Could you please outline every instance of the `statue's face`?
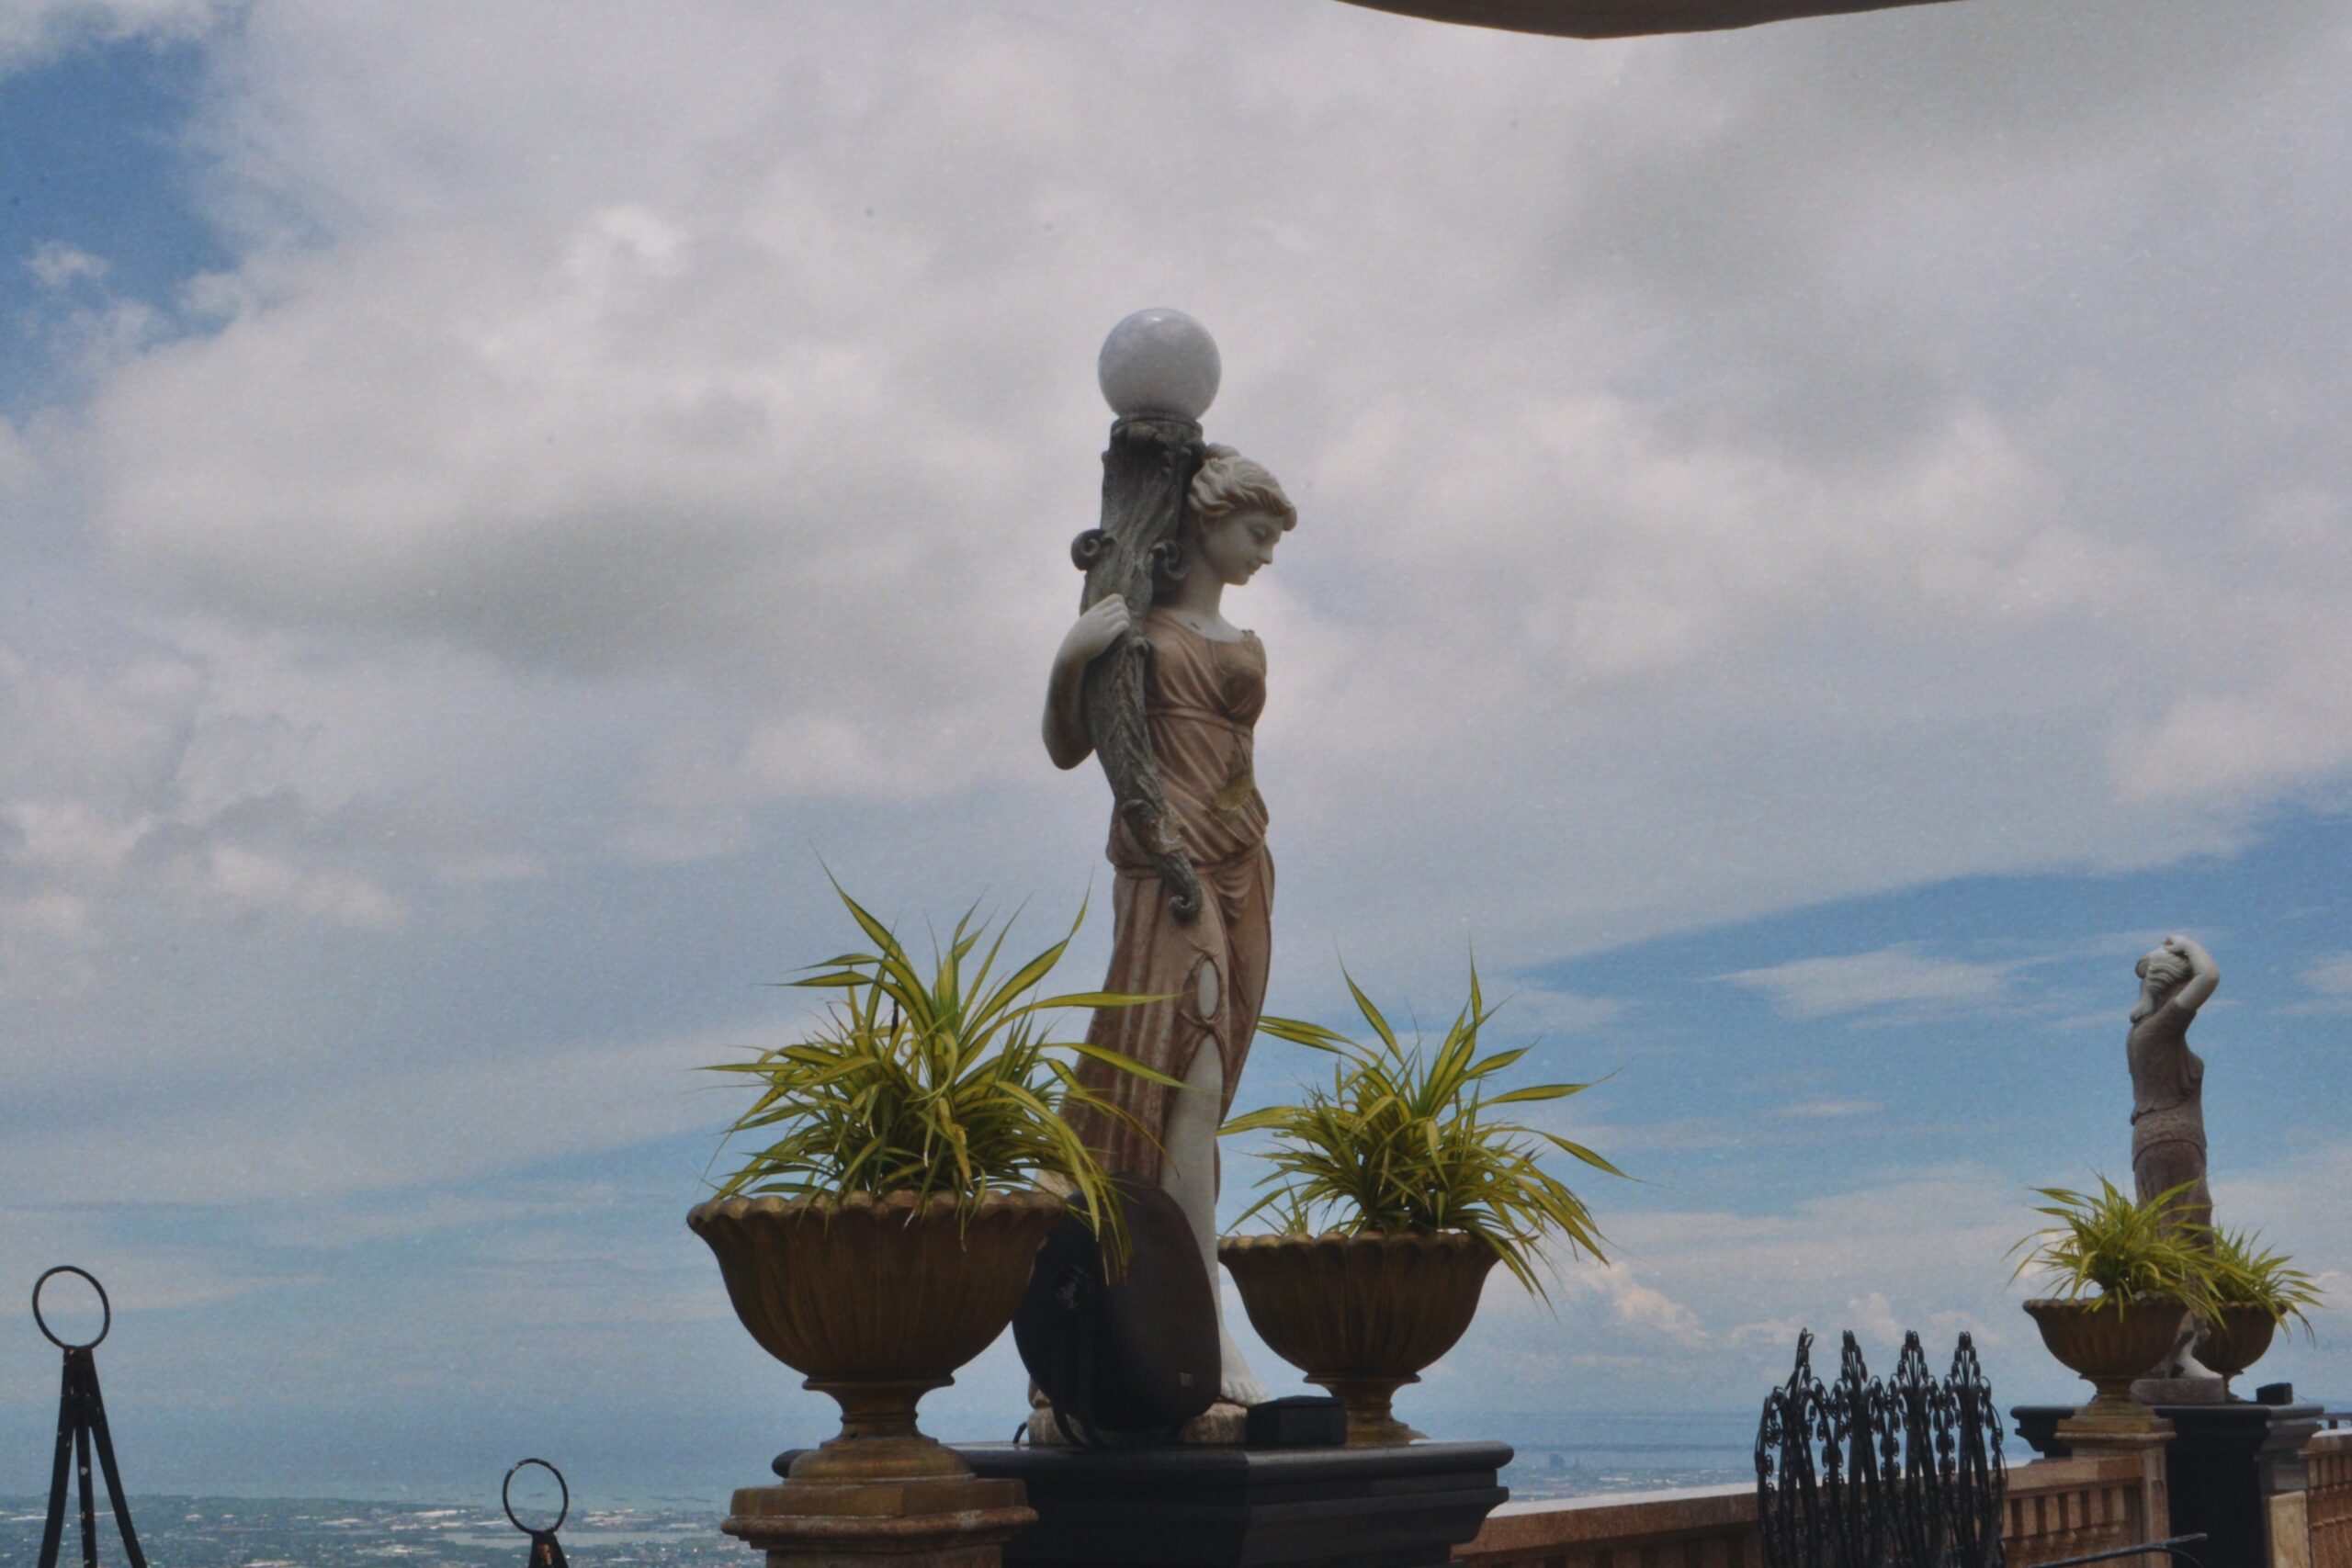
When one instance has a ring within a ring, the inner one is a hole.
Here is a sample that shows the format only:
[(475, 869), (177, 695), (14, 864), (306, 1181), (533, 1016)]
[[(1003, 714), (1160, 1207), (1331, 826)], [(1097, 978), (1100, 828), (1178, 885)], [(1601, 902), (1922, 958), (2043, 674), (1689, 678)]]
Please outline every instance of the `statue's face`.
[(1256, 571), (1272, 563), (1274, 550), (1283, 533), (1282, 521), (1261, 512), (1240, 511), (1204, 526), (1201, 538), (1201, 557), (1209, 570), (1227, 586), (1242, 586)]

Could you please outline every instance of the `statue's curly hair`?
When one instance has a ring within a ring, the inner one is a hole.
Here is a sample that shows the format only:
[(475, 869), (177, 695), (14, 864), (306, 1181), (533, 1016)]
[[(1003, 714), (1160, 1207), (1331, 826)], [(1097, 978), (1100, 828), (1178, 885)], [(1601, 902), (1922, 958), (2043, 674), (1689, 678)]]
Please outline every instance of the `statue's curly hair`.
[(1261, 464), (1242, 457), (1231, 446), (1208, 445), (1204, 447), (1204, 461), (1190, 485), (1187, 499), (1189, 515), (1200, 522), (1216, 521), (1240, 511), (1257, 511), (1277, 519), (1286, 532), (1296, 525), (1296, 509), (1272, 474)]
[(1296, 509), (1269, 469), (1226, 446), (1204, 445), (1204, 461), (1188, 490), (1182, 524), (1176, 536), (1155, 551), (1153, 571), (1156, 592), (1169, 592), (1183, 576), (1198, 552), (1202, 527), (1241, 513), (1254, 511), (1277, 519), (1285, 533), (1296, 525)]

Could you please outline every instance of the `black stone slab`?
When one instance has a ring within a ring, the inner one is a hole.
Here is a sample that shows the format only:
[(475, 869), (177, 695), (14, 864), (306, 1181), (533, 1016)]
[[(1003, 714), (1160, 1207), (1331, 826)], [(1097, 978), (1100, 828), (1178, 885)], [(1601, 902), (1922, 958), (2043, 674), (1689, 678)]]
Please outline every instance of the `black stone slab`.
[(1039, 1520), (1003, 1548), (1005, 1568), (1235, 1568), (1244, 1564), (1299, 1568), (1442, 1568), (1508, 1495), (1498, 1477), (1514, 1451), (1500, 1442), (1430, 1442), (1385, 1449), (1251, 1450), (1237, 1448), (1169, 1448), (1106, 1450), (978, 1445), (957, 1448), (981, 1477), (1021, 1479)]
[[(2307, 1488), (2307, 1476), (2301, 1450), (2318, 1429), (2322, 1406), (2310, 1404), (2275, 1404), (2235, 1402), (2219, 1404), (2157, 1405), (2154, 1413), (2172, 1424), (2175, 1433), (2165, 1450), (2171, 1533), (2206, 1533), (2209, 1544), (2193, 1550), (2204, 1568), (2267, 1568), (2271, 1562), (2268, 1498)], [(2066, 1457), (2072, 1450), (2054, 1435), (2057, 1422), (2073, 1413), (2073, 1406), (2019, 1406), (2010, 1411), (2021, 1438), (2046, 1457)]]
[(2077, 1406), (2022, 1404), (2011, 1407), (2009, 1412), (2018, 1433), (2041, 1458), (2070, 1458), (2071, 1447), (2056, 1438), (2054, 1430), (2058, 1422), (2074, 1414)]

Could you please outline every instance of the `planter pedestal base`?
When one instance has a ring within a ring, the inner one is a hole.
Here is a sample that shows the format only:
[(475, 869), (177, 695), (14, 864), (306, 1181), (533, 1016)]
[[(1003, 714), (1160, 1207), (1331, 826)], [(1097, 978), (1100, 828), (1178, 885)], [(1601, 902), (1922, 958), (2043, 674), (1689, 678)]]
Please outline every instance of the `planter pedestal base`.
[(789, 1482), (780, 1485), (738, 1489), (721, 1529), (765, 1554), (766, 1568), (876, 1568), (883, 1563), (909, 1568), (1001, 1568), (1002, 1543), (1035, 1520), (1019, 1481), (966, 1476), (854, 1483)]
[(2054, 1435), (2061, 1441), (2078, 1447), (2112, 1447), (2164, 1442), (2172, 1433), (2172, 1425), (2154, 1409), (2133, 1402), (2099, 1398), (2068, 1413), (2055, 1421)]
[(1033, 1449), (997, 1445), (959, 1446), (957, 1451), (980, 1476), (1023, 1483), (1038, 1522), (1006, 1544), (1005, 1568), (1441, 1568), (1508, 1495), (1498, 1477), (1513, 1450), (1498, 1442), (1431, 1442), (1388, 1448), (1261, 1449), (1167, 1447), (1132, 1450)]

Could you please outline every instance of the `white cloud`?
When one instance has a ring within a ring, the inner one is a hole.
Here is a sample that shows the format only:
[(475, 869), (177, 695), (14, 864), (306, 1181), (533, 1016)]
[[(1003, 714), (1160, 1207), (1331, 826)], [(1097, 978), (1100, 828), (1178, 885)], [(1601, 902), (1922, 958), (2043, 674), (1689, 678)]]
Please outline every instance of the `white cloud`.
[(201, 37), (243, 8), (245, 0), (14, 0), (0, 10), (0, 72), (18, 71), (42, 64), (79, 48), (141, 39), (184, 41)]
[(1577, 1288), (1598, 1292), (1606, 1299), (1617, 1323), (1690, 1348), (1705, 1345), (1710, 1337), (1695, 1313), (1679, 1302), (1635, 1279), (1632, 1270), (1620, 1263), (1576, 1269), (1566, 1277)]
[[(2118, 730), (2110, 750), (2121, 790), (2134, 798), (2267, 792), (2281, 783), (2323, 779), (2338, 773), (2352, 752), (2352, 658), (2341, 637), (2312, 623), (2298, 626), (2269, 651), (2269, 665), (2250, 682), (2232, 682), (2221, 690), (2185, 689), (2158, 720)], [(2334, 575), (2352, 567), (2352, 555), (2337, 554), (2312, 568)], [(2309, 612), (2314, 618), (2328, 614), (2312, 595), (2297, 596), (2314, 600)], [(2352, 529), (2338, 525), (2337, 533), (2352, 538)]]
[[(211, 291), (220, 330), (149, 352), (105, 381), (83, 447), (98, 531), (138, 579), (248, 624), (459, 646), (524, 673), (678, 678), (697, 694), (645, 737), (652, 811), (613, 841), (726, 849), (744, 841), (729, 814), (763, 801), (935, 799), (1036, 781), (1032, 688), (1072, 591), (1059, 547), (1089, 517), (1098, 425), (1085, 371), (1095, 333), (1140, 297), (1184, 299), (1225, 333), (1231, 373), (1217, 431), (1269, 456), (1309, 502), (1275, 586), (1249, 595), (1276, 659), (1263, 773), (1290, 840), (1327, 865), (1397, 845), (1428, 920), (1546, 931), (1533, 955), (1717, 912), (2063, 857), (2143, 861), (2219, 842), (2224, 807), (2333, 765), (2305, 715), (2249, 697), (2271, 674), (2169, 615), (2170, 536), (2143, 517), (2084, 508), (2109, 459), (2064, 427), (2072, 404), (1987, 395), (2004, 367), (1980, 344), (2030, 354), (2052, 221), (2121, 225), (2174, 187), (2121, 125), (2212, 124), (2195, 154), (2220, 169), (2241, 151), (2208, 95), (2111, 87), (2090, 117), (2060, 55), (2088, 41), (2006, 12), (1563, 52), (1315, 10), (1182, 28), (1145, 8), (912, 20), (707, 5), (578, 28), (517, 5), (441, 36), (377, 8), (256, 9), (224, 52), (214, 199), (254, 248)], [(2307, 449), (2243, 504), (2250, 545), (2204, 584), (2286, 669), (2339, 610), (2319, 571), (2345, 477)], [(2211, 30), (2189, 13), (2143, 64), (2294, 100), (2293, 27)], [(2142, 788), (2152, 738), (2210, 698), (2274, 739)], [(1142, 138), (1182, 151), (1170, 180), (1220, 195), (1218, 222), (1171, 226), (1110, 150)], [(1859, 49), (1926, 110), (1872, 147), (1845, 129), (1875, 114), (1831, 62)], [(1394, 113), (1402, 101), (1513, 104), (1516, 134)], [(1945, 221), (1973, 235), (1973, 290), (1919, 276)], [(1166, 99), (1119, 85), (1137, 29), (1172, 51)], [(1956, 51), (2020, 100), (1996, 110), (1921, 63)], [(1945, 179), (1957, 209), (1918, 233), (1915, 171)], [(2080, 159), (2043, 156), (2069, 127), (2107, 186), (2085, 208)], [(1975, 130), (2059, 117), (2002, 159)], [(1757, 81), (1818, 81), (1831, 101), (1800, 111)], [(380, 89), (360, 98), (323, 89), (361, 60)], [(1237, 147), (1254, 149), (1247, 183), (1219, 185)], [(1802, 198), (1834, 179), (1842, 217)], [(1346, 903), (1305, 887), (1319, 922)]]
[(1624, 998), (1587, 994), (1533, 984), (1505, 987), (1487, 981), (1486, 993), (1489, 1005), (1497, 1010), (1491, 1028), (1513, 1034), (1535, 1034), (1548, 1039), (1582, 1034), (1603, 1028), (1624, 1018), (1634, 1005)]
[(198, 1117), (133, 1107), (96, 1124), (25, 1128), (0, 1151), (0, 1190), (44, 1191), (47, 1172), (74, 1169), (77, 1200), (91, 1202), (136, 1202), (161, 1191), (184, 1203), (226, 1205), (314, 1201), (447, 1186), (568, 1156), (619, 1149), (680, 1132), (721, 1130), (741, 1105), (709, 1090), (714, 1081), (694, 1069), (732, 1058), (743, 1033), (610, 1043), (584, 1042), (522, 1056), (505, 1053), (453, 1060), (357, 1060), (322, 1074), (311, 1051), (256, 1042), (244, 1084), (215, 1084)]
[(1848, 1320), (1846, 1325), (1861, 1337), (1883, 1343), (1892, 1341), (1899, 1343), (1908, 1325), (1899, 1321), (1890, 1302), (1883, 1292), (1871, 1291), (1865, 1296), (1846, 1303)]
[(87, 899), (57, 889), (41, 889), (28, 893), (0, 896), (0, 1001), (54, 996), (74, 992), (96, 978), (92, 954), (90, 910)]
[(217, 897), (232, 908), (283, 909), (350, 926), (374, 928), (397, 925), (403, 915), (399, 901), (364, 877), (347, 874), (307, 874), (279, 859), (233, 845), (214, 845), (196, 867), (199, 879), (191, 890), (199, 898)]
[(1779, 1107), (1772, 1112), (1775, 1116), (1790, 1120), (1811, 1121), (1835, 1120), (1879, 1114), (1884, 1108), (1880, 1102), (1871, 1100), (1833, 1099), (1804, 1101)]
[[(1596, 1409), (1634, 1400), (1638, 1390), (1697, 1386), (1720, 1390), (1723, 1404), (1742, 1404), (1785, 1378), (1800, 1328), (1835, 1349), (1839, 1333), (1851, 1328), (1877, 1370), (1890, 1370), (1905, 1330), (1920, 1330), (1931, 1359), (1940, 1361), (1963, 1329), (1986, 1354), (2004, 1400), (2064, 1393), (2065, 1375), (2043, 1356), (2009, 1286), (2004, 1250), (2032, 1221), (2023, 1205), (2003, 1202), (2009, 1185), (1984, 1169), (1952, 1168), (1894, 1175), (1808, 1199), (1781, 1213), (1736, 1213), (1709, 1208), (1629, 1213), (1611, 1221), (1613, 1266), (1580, 1265), (1569, 1270), (1556, 1319), (1500, 1285), (1490, 1288), (1461, 1357), (1519, 1370), (1509, 1377), (1478, 1382), (1478, 1393), (1489, 1408), (1538, 1411), (1569, 1395)], [(1544, 1370), (1527, 1358), (1568, 1346), (1576, 1363)]]
[(17, 427), (6, 419), (0, 419), (0, 497), (6, 497), (27, 483), (36, 472), (36, 461)]
[(2309, 966), (2302, 972), (2301, 979), (2309, 989), (2326, 998), (2352, 998), (2352, 952), (2334, 956)]
[[(1875, 1371), (1889, 1371), (1906, 1331), (1919, 1331), (1931, 1364), (1940, 1366), (1961, 1331), (1973, 1336), (2004, 1403), (2075, 1399), (2081, 1385), (2049, 1358), (2018, 1305), (2032, 1283), (2011, 1280), (2009, 1246), (2039, 1223), (2014, 1180), (1986, 1168), (1959, 1166), (1897, 1172), (1806, 1199), (1777, 1213), (1741, 1213), (1708, 1207), (1627, 1213), (1611, 1219), (1612, 1268), (1586, 1263), (1568, 1269), (1556, 1319), (1502, 1286), (1490, 1288), (1461, 1357), (1516, 1371), (1476, 1383), (1488, 1408), (1545, 1409), (1571, 1394), (1589, 1408), (1634, 1404), (1643, 1391), (1704, 1384), (1737, 1404), (1785, 1377), (1800, 1328), (1815, 1331), (1816, 1362), (1850, 1328)], [(2267, 1239), (2318, 1271), (2352, 1251), (2352, 1211), (2313, 1199), (2352, 1178), (2352, 1145), (2338, 1140), (2256, 1170), (2216, 1177), (2216, 1201), (2225, 1224), (2259, 1226)], [(2314, 1314), (2316, 1343), (2281, 1343), (2263, 1363), (2263, 1381), (2283, 1379), (2324, 1388), (2346, 1338), (2340, 1304)], [(1578, 1352), (1577, 1370), (1535, 1359), (1566, 1346)]]
[(2305, 994), (2301, 998), (2278, 1005), (2274, 1010), (2285, 1016), (2328, 1017), (2352, 1013), (2352, 953), (2329, 955), (2306, 964), (2298, 976)]
[[(1768, 993), (1783, 1015), (1803, 1020), (1839, 1017), (1900, 1008), (1948, 1009), (1996, 1003), (2008, 996), (2007, 965), (1924, 956), (1907, 945), (1871, 952), (1812, 958), (1720, 976), (1720, 979)], [(1816, 1108), (1810, 1114), (1835, 1114)], [(1791, 1114), (1807, 1113), (1792, 1107)]]
[[(51, 420), (40, 453), (136, 618), (206, 682), (164, 801), (84, 801), (119, 833), (170, 822), (218, 836), (235, 804), (290, 786), (304, 827), (172, 859), (180, 896), (434, 925), (420, 890), (598, 863), (644, 870), (754, 852), (822, 813), (827, 850), (914, 811), (937, 839), (1006, 807), (1089, 819), (1013, 859), (1091, 865), (1100, 781), (1049, 778), (1032, 740), (1040, 666), (1075, 596), (1062, 546), (1091, 516), (1101, 423), (1086, 370), (1102, 327), (1147, 297), (1190, 304), (1224, 337), (1230, 373), (1212, 431), (1269, 457), (1307, 506), (1275, 574), (1236, 609), (1268, 637), (1275, 679), (1260, 755), (1283, 868), (1283, 952), (1342, 948), (1407, 996), (1443, 991), (1455, 934), (1502, 970), (1656, 931), (1938, 876), (2087, 861), (2137, 864), (2227, 842), (2243, 804), (2326, 772), (2324, 751), (2186, 790), (2137, 788), (2133, 749), (2184, 702), (2183, 668), (2224, 702), (2272, 677), (2234, 646), (2255, 626), (2274, 656), (2337, 617), (2326, 570), (2345, 476), (2293, 440), (2236, 502), (2246, 539), (2202, 585), (2231, 599), (2231, 635), (2184, 647), (2169, 593), (2179, 529), (2084, 501), (2115, 486), (2076, 401), (2018, 394), (2015, 364), (2038, 365), (2052, 222), (2094, 238), (2164, 202), (2180, 176), (2146, 157), (2152, 135), (2225, 172), (2245, 151), (2212, 96), (2321, 94), (2284, 23), (2148, 43), (2150, 81), (2205, 71), (2211, 93), (2155, 95), (2120, 79), (2094, 114), (2052, 51), (2088, 46), (2022, 17), (1876, 22), (1937, 49), (1893, 51), (1865, 28), (1547, 51), (1317, 8), (1178, 23), (1148, 7), (916, 17), (709, 5), (579, 20), (524, 5), (420, 29), (398, 7), (256, 7), (214, 40), (199, 144), (214, 157), (200, 191), (242, 259), (189, 290), (193, 335), (96, 325), (87, 417)], [(1173, 225), (1114, 148), (1173, 147), (1170, 181), (1216, 196), (1217, 221)], [(1900, 130), (1862, 146), (1846, 128), (1882, 118), (1838, 62), (1859, 49), (1908, 95)], [(1504, 1021), (1570, 1033), (1611, 1022), (1609, 1000), (1525, 996)], [(1972, 58), (2026, 107), (1996, 112), (1919, 62)], [(430, 866), (381, 864), (340, 810), (366, 810)], [(1114, 64), (1144, 42), (1170, 52), (1165, 91), (1133, 92)], [(1511, 105), (1509, 135), (1467, 113), (1399, 118), (1399, 102)], [(2280, 406), (2304, 406), (2332, 371), (2266, 367)], [(1934, 280), (1954, 232), (1974, 257), (1966, 288)], [(1987, 115), (2038, 128), (2004, 155), (1978, 133)], [(1329, 995), (1335, 977), (1291, 962), (1277, 993)], [(1804, 110), (1762, 81), (1815, 81), (1830, 99)], [(1951, 216), (1916, 209), (1925, 177), (1945, 182)]]
[(300, 737), (282, 724), (242, 715), (204, 657), (152, 644), (126, 652), (99, 637), (99, 653), (64, 643), (0, 644), (0, 718), (17, 741), (0, 766), (0, 898), (13, 913), (0, 923), (0, 974), (16, 995), (67, 998), (95, 982), (102, 954), (119, 964), (128, 931), (167, 906), (199, 931), (227, 915), (280, 916), (280, 932), (331, 925), (383, 931), (400, 923), (402, 905), (364, 864), (333, 814), (351, 807), (350, 794), (301, 789)]
[(1775, 1319), (1756, 1320), (1737, 1325), (1729, 1331), (1726, 1337), (1734, 1345), (1768, 1353), (1776, 1352), (1792, 1355), (1800, 1337), (1811, 1325), (1798, 1316)]
[(53, 290), (62, 288), (78, 280), (96, 281), (103, 278), (110, 269), (110, 264), (106, 259), (67, 244), (52, 242), (39, 246), (26, 261), (27, 268), (43, 288)]

